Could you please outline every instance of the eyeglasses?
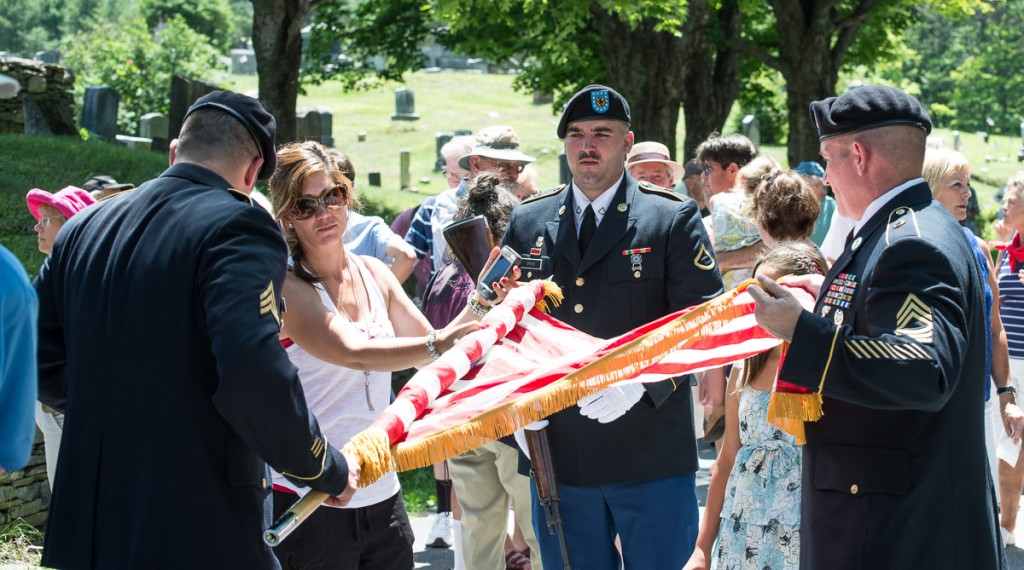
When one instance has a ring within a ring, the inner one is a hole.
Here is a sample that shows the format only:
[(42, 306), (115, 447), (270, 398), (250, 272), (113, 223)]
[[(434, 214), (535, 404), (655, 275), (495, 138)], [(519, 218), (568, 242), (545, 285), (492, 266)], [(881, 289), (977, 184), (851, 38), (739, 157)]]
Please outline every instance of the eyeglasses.
[(492, 165), (489, 169), (492, 169), (500, 171), (506, 171), (518, 173), (522, 173), (526, 165), (520, 162), (508, 161), (501, 161), (482, 157), (485, 163)]
[(325, 190), (319, 197), (315, 198), (305, 196), (297, 199), (296, 203), (292, 210), (292, 217), (297, 220), (304, 220), (316, 215), (322, 205), (328, 210), (335, 210), (345, 205), (345, 191), (349, 190), (346, 185), (339, 184)]
[(50, 225), (54, 223), (63, 223), (63, 220), (53, 217), (48, 216), (44, 216), (39, 218), (38, 222), (40, 226), (44, 227), (48, 227)]

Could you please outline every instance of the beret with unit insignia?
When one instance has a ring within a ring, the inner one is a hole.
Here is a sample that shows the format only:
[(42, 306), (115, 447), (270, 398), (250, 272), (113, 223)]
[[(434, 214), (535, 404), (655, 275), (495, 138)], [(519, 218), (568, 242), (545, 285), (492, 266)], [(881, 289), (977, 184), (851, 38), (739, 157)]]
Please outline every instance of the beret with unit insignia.
[(810, 111), (821, 140), (856, 132), (893, 125), (908, 125), (920, 128), (927, 134), (931, 132), (932, 124), (927, 113), (918, 100), (900, 89), (887, 86), (866, 86), (852, 89), (839, 96), (811, 102)]

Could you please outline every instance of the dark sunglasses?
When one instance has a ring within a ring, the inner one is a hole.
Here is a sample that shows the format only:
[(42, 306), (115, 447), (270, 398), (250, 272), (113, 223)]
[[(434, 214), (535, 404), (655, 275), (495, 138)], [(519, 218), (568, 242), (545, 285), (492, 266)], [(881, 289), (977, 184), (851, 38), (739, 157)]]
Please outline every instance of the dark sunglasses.
[(314, 216), (322, 205), (328, 210), (335, 210), (341, 207), (345, 204), (345, 196), (343, 190), (347, 187), (339, 184), (325, 190), (319, 197), (315, 198), (306, 196), (298, 198), (292, 210), (292, 217), (297, 220), (304, 220)]
[(711, 173), (713, 169), (713, 167), (711, 163), (704, 163), (701, 168), (703, 174), (707, 175)]

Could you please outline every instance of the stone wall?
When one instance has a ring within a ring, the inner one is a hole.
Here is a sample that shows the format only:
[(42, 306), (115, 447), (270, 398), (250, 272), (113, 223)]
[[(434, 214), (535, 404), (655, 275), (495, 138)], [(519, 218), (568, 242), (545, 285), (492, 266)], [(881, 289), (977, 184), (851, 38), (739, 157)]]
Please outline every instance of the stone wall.
[(37, 429), (35, 442), (30, 460), (26, 468), (20, 471), (0, 475), (0, 528), (14, 519), (21, 518), (38, 529), (44, 527), (47, 519), (50, 500), (50, 492), (46, 469), (44, 448), (42, 436)]
[(18, 80), (22, 88), (18, 95), (9, 99), (0, 99), (0, 133), (19, 133), (49, 135), (77, 135), (73, 90), (74, 77), (70, 71), (60, 66), (18, 58), (0, 58), (0, 73), (10, 76)]

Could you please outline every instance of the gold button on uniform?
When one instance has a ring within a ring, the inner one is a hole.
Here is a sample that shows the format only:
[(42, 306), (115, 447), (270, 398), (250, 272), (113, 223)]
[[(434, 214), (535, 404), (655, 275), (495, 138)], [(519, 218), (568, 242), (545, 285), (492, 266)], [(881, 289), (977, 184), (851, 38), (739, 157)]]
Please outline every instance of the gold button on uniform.
[(578, 314), (583, 312), (584, 308), (582, 304), (576, 304), (574, 307), (574, 312)]
[(576, 286), (583, 286), (585, 282), (584, 278), (582, 277), (577, 277), (575, 282)]
[(857, 484), (853, 484), (850, 488), (850, 493), (854, 495), (858, 494), (859, 490), (859, 486)]
[(639, 271), (635, 271), (634, 273), (634, 277), (638, 279), (641, 277), (641, 272)]
[(265, 488), (267, 487), (267, 483), (266, 478), (263, 478), (262, 481), (262, 487)]

